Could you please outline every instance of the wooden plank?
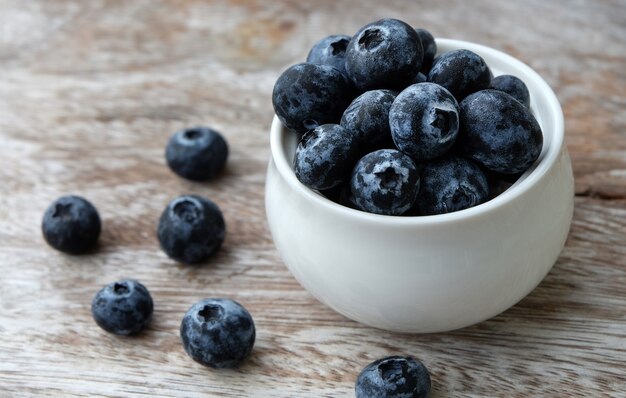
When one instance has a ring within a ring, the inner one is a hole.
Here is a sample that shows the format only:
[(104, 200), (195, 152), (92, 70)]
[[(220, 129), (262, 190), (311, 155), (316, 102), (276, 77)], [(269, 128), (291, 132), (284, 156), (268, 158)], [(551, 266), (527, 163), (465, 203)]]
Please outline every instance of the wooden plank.
[[(351, 396), (358, 371), (372, 360), (396, 353), (416, 355), (432, 372), (434, 396), (624, 396), (626, 365), (626, 179), (625, 103), (626, 93), (626, 16), (620, 1), (563, 3), (556, 1), (471, 2), (338, 1), (322, 0), (317, 2), (240, 0), (186, 1), (0, 1), (0, 396), (101, 396), (258, 397)], [(269, 99), (274, 80), (283, 68), (303, 58), (314, 41), (325, 34), (354, 32), (360, 25), (382, 16), (400, 17), (437, 35), (475, 41), (512, 53), (541, 73), (554, 88), (564, 108), (568, 143), (577, 179), (577, 200), (571, 234), (559, 261), (541, 285), (512, 309), (489, 321), (455, 332), (420, 336), (398, 335), (369, 328), (343, 318), (313, 299), (290, 275), (274, 249), (265, 221), (263, 201), (264, 174), (269, 154), (268, 133), (273, 111)], [(207, 296), (228, 296), (242, 302), (255, 317), (259, 336), (251, 358), (238, 370), (212, 371), (192, 362), (179, 343), (178, 328), (183, 314), (192, 303)], [(157, 219), (168, 200), (185, 192), (211, 197), (222, 207), (229, 228), (224, 248), (208, 265), (191, 267), (173, 264), (158, 248), (155, 233)], [(73, 257), (53, 252), (42, 240), (39, 227), (43, 211), (53, 199), (70, 192), (92, 199), (102, 214), (104, 229), (99, 249), (92, 255)], [(224, 133), (232, 148), (227, 170), (217, 181), (200, 184), (180, 180), (167, 169), (163, 157), (164, 145), (172, 131), (195, 124), (209, 124)], [(154, 321), (147, 332), (131, 339), (106, 335), (90, 317), (90, 299), (101, 286), (120, 277), (136, 277), (150, 288), (156, 303)]]

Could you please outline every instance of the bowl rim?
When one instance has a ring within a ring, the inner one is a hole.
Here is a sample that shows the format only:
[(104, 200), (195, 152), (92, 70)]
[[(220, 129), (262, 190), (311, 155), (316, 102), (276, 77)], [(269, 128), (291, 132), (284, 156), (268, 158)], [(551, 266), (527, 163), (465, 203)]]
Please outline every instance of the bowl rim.
[(459, 49), (467, 49), (481, 55), (486, 54), (492, 58), (499, 58), (503, 63), (511, 64), (519, 70), (540, 89), (534, 91), (545, 99), (554, 124), (549, 146), (546, 148), (545, 142), (539, 158), (514, 184), (501, 194), (479, 205), (466, 209), (450, 213), (422, 216), (400, 216), (373, 214), (338, 204), (302, 184), (297, 178), (284, 150), (284, 142), (287, 135), (292, 133), (286, 129), (275, 114), (272, 122), (270, 134), (270, 146), (271, 156), (278, 171), (290, 187), (311, 201), (323, 207), (339, 216), (348, 217), (368, 222), (381, 223), (393, 225), (428, 225), (453, 222), (479, 217), (505, 206), (531, 189), (543, 178), (558, 160), (564, 144), (564, 124), (562, 108), (554, 92), (544, 79), (530, 67), (519, 60), (501, 51), (479, 44), (460, 40), (441, 38), (435, 38), (438, 47), (454, 47), (450, 50)]

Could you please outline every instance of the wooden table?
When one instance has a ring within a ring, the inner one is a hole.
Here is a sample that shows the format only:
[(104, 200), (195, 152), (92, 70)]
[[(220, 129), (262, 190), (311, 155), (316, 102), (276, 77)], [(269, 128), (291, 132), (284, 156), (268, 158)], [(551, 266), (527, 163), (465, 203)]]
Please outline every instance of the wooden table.
[[(410, 354), (422, 359), (432, 373), (433, 397), (626, 396), (626, 8), (622, 0), (473, 2), (318, 0), (314, 2), (243, 0), (154, 1), (0, 0), (0, 397), (44, 396), (311, 397), (352, 396), (356, 375), (370, 361), (391, 354)], [(511, 309), (493, 319), (457, 332), (417, 336), (393, 334), (356, 324), (320, 304), (291, 277), (274, 248), (266, 225), (263, 201), (264, 175), (269, 154), (268, 131), (272, 116), (270, 95), (275, 79), (286, 66), (303, 59), (314, 40), (331, 33), (352, 33), (365, 23), (383, 16), (402, 18), (439, 36), (475, 41), (509, 52), (535, 68), (553, 86), (565, 110), (567, 142), (576, 173), (576, 208), (569, 240), (557, 264), (537, 289)], [(212, 371), (189, 360), (177, 336), (181, 317), (191, 303), (208, 296), (229, 296), (243, 303), (255, 317), (258, 333), (252, 357), (238, 370)], [(222, 207), (229, 230), (223, 251), (207, 265), (194, 267), (177, 265), (160, 251), (155, 237), (156, 221), (168, 200), (184, 192), (209, 196)], [(44, 243), (40, 231), (41, 216), (51, 200), (68, 193), (84, 195), (100, 209), (105, 228), (96, 254), (74, 257), (59, 254)], [(200, 184), (178, 178), (166, 167), (162, 151), (171, 132), (195, 124), (208, 124), (224, 132), (232, 148), (227, 171), (216, 181)], [(136, 277), (149, 287), (157, 304), (150, 330), (135, 338), (119, 338), (101, 331), (90, 318), (90, 300), (101, 286), (120, 277)]]

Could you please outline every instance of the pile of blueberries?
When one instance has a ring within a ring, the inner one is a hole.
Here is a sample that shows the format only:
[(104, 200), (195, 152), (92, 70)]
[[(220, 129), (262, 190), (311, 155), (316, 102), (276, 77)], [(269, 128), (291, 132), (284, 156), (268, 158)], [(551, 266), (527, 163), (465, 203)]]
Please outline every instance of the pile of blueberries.
[(304, 185), (345, 206), (375, 214), (417, 216), (447, 213), (476, 206), (501, 193), (538, 159), (544, 142), (541, 128), (529, 108), (530, 98), (528, 89), (520, 79), (510, 75), (494, 76), (481, 56), (464, 48), (437, 55), (437, 45), (432, 35), (424, 29), (416, 29), (397, 19), (383, 19), (364, 26), (353, 36), (334, 35), (322, 39), (313, 46), (305, 62), (290, 67), (277, 79), (272, 96), (275, 113), (286, 128), (301, 136), (294, 158), (294, 173)]
[[(180, 336), (185, 350), (190, 357), (201, 364), (216, 368), (235, 367), (250, 354), (255, 340), (255, 326), (251, 315), (242, 305), (231, 299), (219, 298), (208, 298), (195, 303), (183, 317), (180, 328)], [(157, 234), (161, 247), (170, 258), (186, 264), (196, 264), (207, 260), (217, 252), (224, 241), (226, 225), (219, 207), (210, 200), (199, 196), (185, 195), (172, 200), (161, 214)], [(98, 211), (88, 200), (77, 196), (64, 196), (53, 202), (44, 214), (42, 230), (45, 239), (50, 246), (70, 254), (83, 254), (94, 250), (101, 232), (102, 225)], [(129, 335), (139, 333), (147, 327), (152, 317), (154, 304), (148, 288), (136, 280), (124, 279), (106, 285), (93, 298), (91, 307), (94, 320), (103, 329), (116, 335)], [(201, 181), (212, 179), (224, 168), (228, 154), (228, 146), (222, 135), (213, 129), (202, 127), (195, 127), (176, 132), (168, 142), (166, 150), (166, 162), (175, 173), (190, 180)]]

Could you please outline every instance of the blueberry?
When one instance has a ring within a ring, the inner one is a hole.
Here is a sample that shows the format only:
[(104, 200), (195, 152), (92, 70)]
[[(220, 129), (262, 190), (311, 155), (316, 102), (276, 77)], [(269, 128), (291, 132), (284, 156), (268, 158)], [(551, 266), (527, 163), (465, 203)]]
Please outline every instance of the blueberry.
[(340, 184), (331, 188), (322, 190), (318, 190), (319, 193), (326, 198), (334, 202), (339, 203), (339, 199), (342, 191), (346, 186), (346, 184)]
[(78, 196), (64, 196), (53, 202), (44, 214), (42, 225), (42, 232), (47, 243), (52, 247), (60, 251), (72, 254), (81, 254), (86, 252), (93, 247), (97, 242), (101, 232), (101, 221), (97, 210), (90, 202), (83, 198)]
[(398, 149), (409, 155), (418, 162), (435, 158), (442, 155), (452, 147), (457, 136), (459, 128), (459, 117), (458, 104), (452, 94), (439, 85), (431, 83), (418, 83), (410, 86), (399, 94), (391, 107), (389, 118), (392, 137), (394, 142)]
[(330, 200), (343, 206), (351, 208), (356, 209), (356, 207), (353, 203), (352, 196), (349, 183), (345, 184), (342, 184), (327, 190), (319, 191), (324, 197)]
[(208, 199), (193, 195), (179, 197), (171, 201), (161, 215), (157, 233), (161, 248), (171, 258), (182, 263), (193, 264), (204, 261), (216, 253), (223, 243), (225, 236), (225, 223), (221, 212), (217, 205)]
[(503, 174), (494, 172), (487, 169), (483, 169), (488, 181), (489, 189), (490, 187), (489, 198), (491, 199), (496, 197), (508, 189), (520, 178), (523, 173), (509, 174)]
[(153, 311), (153, 301), (147, 288), (136, 280), (128, 279), (111, 283), (104, 287), (94, 296), (91, 308), (93, 318), (100, 327), (108, 332), (119, 335), (128, 335), (138, 333), (146, 328), (151, 319)]
[(488, 87), (490, 83), (491, 73), (485, 61), (477, 54), (469, 50), (461, 49), (447, 52), (436, 58), (428, 76), (429, 81), (440, 85), (444, 87), (454, 95), (458, 102), (465, 97), (470, 94)]
[(427, 77), (424, 73), (420, 72), (419, 72), (411, 83), (414, 84), (420, 83), (427, 82), (428, 78)]
[(180, 335), (185, 350), (192, 359), (204, 365), (215, 368), (232, 368), (239, 364), (251, 353), (255, 340), (255, 326), (252, 318), (248, 311), (240, 304), (230, 299), (214, 298), (209, 298), (198, 302), (189, 309), (182, 320), (180, 328)]
[(420, 39), (424, 53), (421, 71), (427, 74), (432, 65), (435, 56), (437, 52), (437, 46), (434, 38), (432, 34), (428, 31), (424, 29), (419, 28), (415, 30)]
[(356, 398), (425, 398), (429, 396), (431, 385), (431, 381), (429, 373), (426, 367), (418, 360), (411, 357), (390, 356), (373, 362), (364, 368), (357, 378), (355, 390), (356, 394)]
[(350, 183), (352, 200), (358, 209), (371, 213), (389, 215), (399, 215), (407, 211), (414, 203), (419, 187), (419, 172), (416, 165), (410, 157), (397, 150), (389, 149), (382, 149), (366, 155), (358, 161), (353, 171)]
[(391, 140), (391, 133), (389, 125), (389, 111), (393, 102), (397, 96), (396, 92), (389, 90), (372, 90), (364, 93), (355, 99), (344, 112), (341, 121), (341, 125), (357, 137), (358, 142), (363, 148), (367, 148), (372, 150), (379, 149)]
[(543, 143), (542, 131), (536, 119), (526, 107), (509, 95), (500, 91), (488, 89), (470, 95), (460, 103), (460, 116), (461, 126), (456, 146), (460, 152), (477, 161), (490, 170), (505, 174), (515, 174), (527, 170), (539, 157)]
[(171, 170), (180, 176), (192, 180), (200, 181), (211, 179), (216, 175), (224, 168), (228, 154), (228, 146), (224, 138), (219, 132), (207, 127), (195, 127), (176, 132), (170, 139), (166, 148), (166, 160)]
[(475, 206), (489, 200), (489, 188), (487, 178), (479, 166), (470, 160), (460, 156), (452, 155), (440, 158), (422, 165), (420, 184), (420, 190), (416, 202), (417, 209), (420, 215), (430, 215), (447, 213), (461, 210)]
[(294, 160), (294, 166), (296, 177), (305, 185), (312, 189), (323, 190), (331, 188), (340, 184), (349, 178), (353, 166), (357, 159), (358, 149), (356, 138), (351, 132), (336, 124), (326, 124), (318, 127), (304, 135), (296, 149)]
[(353, 98), (353, 88), (342, 72), (338, 69), (328, 65), (321, 65), (309, 63), (301, 63), (291, 67), (281, 74), (274, 86), (272, 98), (275, 113), (286, 127), (294, 132), (303, 133), (323, 124), (338, 123), (343, 112)]
[(338, 203), (343, 206), (353, 209), (359, 210), (355, 203), (354, 198), (352, 194), (350, 184), (346, 184), (343, 188), (339, 193), (339, 196), (337, 202)]
[(416, 31), (404, 22), (394, 19), (383, 19), (364, 26), (354, 36), (348, 46), (346, 53), (346, 69), (354, 85), (361, 91), (383, 88), (402, 89), (411, 83), (421, 68), (423, 57), (423, 51), (420, 39)]
[(497, 90), (502, 91), (510, 95), (528, 108), (530, 105), (530, 95), (527, 87), (523, 81), (516, 77), (511, 75), (502, 75), (492, 79), (489, 88)]
[(345, 56), (347, 47), (352, 37), (345, 35), (332, 35), (324, 38), (315, 43), (308, 54), (306, 62), (316, 64), (330, 65), (338, 69), (347, 75), (345, 64)]

